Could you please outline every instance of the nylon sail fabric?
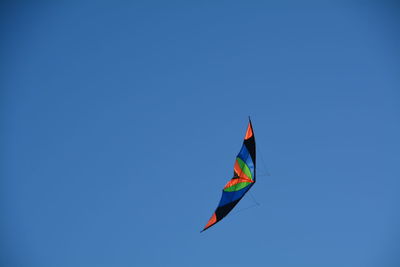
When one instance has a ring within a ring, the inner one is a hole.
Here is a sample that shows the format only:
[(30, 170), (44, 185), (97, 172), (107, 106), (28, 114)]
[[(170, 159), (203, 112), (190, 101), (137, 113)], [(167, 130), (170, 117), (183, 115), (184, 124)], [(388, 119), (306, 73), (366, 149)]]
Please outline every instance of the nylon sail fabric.
[(221, 198), (217, 208), (207, 223), (202, 232), (214, 225), (221, 220), (235, 207), (248, 191), (256, 182), (256, 163), (255, 140), (252, 124), (250, 118), (249, 121), (244, 140), (240, 151), (235, 159), (233, 176), (230, 181), (228, 181), (223, 190)]

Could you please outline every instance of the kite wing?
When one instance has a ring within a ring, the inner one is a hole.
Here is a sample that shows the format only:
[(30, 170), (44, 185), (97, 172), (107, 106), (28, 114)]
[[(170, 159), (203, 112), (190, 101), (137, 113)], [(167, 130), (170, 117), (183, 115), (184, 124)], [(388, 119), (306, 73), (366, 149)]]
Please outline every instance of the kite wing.
[(256, 163), (255, 140), (251, 121), (249, 118), (249, 122), (242, 147), (236, 158), (234, 166), (234, 173), (233, 177), (225, 186), (222, 192), (221, 199), (217, 208), (202, 231), (204, 231), (224, 218), (236, 205), (253, 185), (256, 181)]

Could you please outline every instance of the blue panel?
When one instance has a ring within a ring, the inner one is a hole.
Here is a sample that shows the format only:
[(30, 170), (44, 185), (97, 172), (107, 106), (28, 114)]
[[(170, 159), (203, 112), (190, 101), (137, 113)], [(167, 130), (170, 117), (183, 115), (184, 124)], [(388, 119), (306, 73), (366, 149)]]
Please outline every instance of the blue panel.
[(240, 198), (246, 193), (253, 184), (254, 183), (250, 184), (240, 190), (232, 192), (227, 192), (223, 191), (220, 202), (218, 206), (219, 207), (223, 206)]
[(253, 178), (254, 176), (254, 164), (248, 151), (245, 145), (246, 144), (243, 144), (241, 149), (238, 155), (236, 156), (238, 157), (246, 163), (250, 170)]

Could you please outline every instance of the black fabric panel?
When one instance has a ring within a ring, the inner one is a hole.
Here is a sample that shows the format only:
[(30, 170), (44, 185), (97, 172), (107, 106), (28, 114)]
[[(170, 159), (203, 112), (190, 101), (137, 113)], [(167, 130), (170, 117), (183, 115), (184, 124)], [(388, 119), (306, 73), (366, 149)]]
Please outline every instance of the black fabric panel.
[(237, 204), (240, 200), (239, 198), (238, 200), (237, 200), (226, 205), (221, 207), (218, 207), (215, 212), (216, 213), (217, 221), (218, 221), (225, 217)]
[(256, 163), (256, 151), (255, 142), (254, 133), (253, 131), (253, 136), (250, 138), (246, 140), (244, 140), (244, 143), (246, 147), (249, 152), (254, 164)]
[(251, 122), (250, 120), (250, 125), (253, 133), (252, 137), (246, 140), (244, 140), (244, 143), (253, 161), (254, 165), (254, 182), (256, 179), (256, 150), (255, 137), (254, 130), (252, 126)]

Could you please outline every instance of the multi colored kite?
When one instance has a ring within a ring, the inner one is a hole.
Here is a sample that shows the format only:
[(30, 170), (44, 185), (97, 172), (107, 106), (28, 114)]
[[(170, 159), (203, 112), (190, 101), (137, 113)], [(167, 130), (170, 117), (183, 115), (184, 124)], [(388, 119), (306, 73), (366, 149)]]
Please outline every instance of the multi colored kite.
[(224, 218), (236, 205), (256, 182), (256, 162), (255, 139), (251, 121), (249, 117), (249, 122), (242, 147), (235, 160), (233, 177), (225, 186), (223, 190), (221, 199), (217, 208), (202, 231), (204, 231)]

